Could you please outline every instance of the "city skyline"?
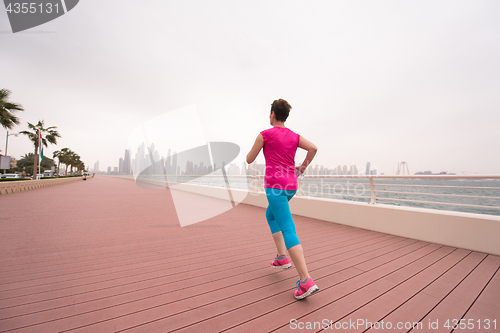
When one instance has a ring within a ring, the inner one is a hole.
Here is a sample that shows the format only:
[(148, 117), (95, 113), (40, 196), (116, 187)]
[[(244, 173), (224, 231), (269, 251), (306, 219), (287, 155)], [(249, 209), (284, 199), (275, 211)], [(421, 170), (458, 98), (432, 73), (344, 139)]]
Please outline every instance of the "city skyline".
[[(118, 166), (107, 166), (108, 174), (112, 169), (113, 174), (130, 175), (134, 174), (134, 167), (138, 170), (146, 170), (155, 162), (161, 162), (158, 168), (154, 168), (153, 172), (157, 174), (174, 175), (205, 175), (213, 173), (213, 169), (218, 170), (217, 165), (204, 165), (203, 161), (198, 164), (193, 161), (186, 161), (186, 165), (182, 167), (177, 164), (177, 152), (168, 150), (167, 157), (160, 155), (153, 144), (148, 148), (142, 143), (135, 154), (135, 158), (131, 160), (129, 150), (125, 148), (124, 157), (119, 158)], [(312, 163), (306, 170), (305, 175), (378, 175), (379, 173), (376, 167), (372, 169), (370, 162), (367, 162), (365, 169), (360, 165), (338, 165), (332, 168)], [(265, 164), (257, 163), (248, 164), (242, 161), (241, 167), (234, 163), (228, 163), (226, 171), (227, 175), (246, 175), (253, 176), (258, 175), (263, 176), (265, 173)], [(100, 173), (99, 166), (99, 160), (94, 165), (94, 169), (90, 169), (90, 172), (96, 171)], [(151, 159), (151, 151), (154, 158)]]
[[(161, 161), (163, 170), (158, 169), (156, 173), (160, 173), (172, 174), (172, 170), (176, 170), (173, 174), (178, 175), (204, 175), (212, 173), (212, 165), (198, 165), (192, 161), (187, 161), (186, 167), (182, 168), (177, 165), (177, 152), (168, 149), (167, 157), (160, 155), (153, 144), (147, 150), (144, 142), (142, 143), (135, 154), (135, 159), (130, 160), (130, 154), (129, 149), (125, 149), (124, 156), (119, 158), (118, 166), (107, 166), (108, 173), (112, 169), (112, 174), (123, 175), (132, 175), (134, 164), (137, 170), (143, 170), (151, 166), (151, 162), (150, 154), (145, 152), (153, 151), (153, 161)], [(434, 170), (415, 171), (411, 172), (407, 163), (403, 160), (394, 168), (392, 173), (388, 173), (380, 172), (377, 166), (372, 166), (371, 162), (367, 162), (365, 166), (358, 164), (341, 164), (331, 167), (313, 163), (306, 169), (305, 175), (411, 175), (423, 175), (456, 174), (445, 170)], [(263, 176), (265, 173), (265, 164), (255, 162), (249, 165), (245, 162), (241, 162), (241, 167), (234, 163), (227, 164), (227, 175), (259, 175)], [(89, 172), (105, 172), (99, 170), (99, 160), (94, 165), (93, 169), (89, 168)]]

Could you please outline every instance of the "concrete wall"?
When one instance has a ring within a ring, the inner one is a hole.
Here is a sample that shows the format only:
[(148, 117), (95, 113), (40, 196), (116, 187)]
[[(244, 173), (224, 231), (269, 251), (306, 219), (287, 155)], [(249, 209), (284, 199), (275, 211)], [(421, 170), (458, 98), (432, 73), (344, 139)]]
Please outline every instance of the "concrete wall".
[[(77, 181), (82, 181), (82, 177), (71, 177), (69, 178), (43, 179), (32, 181), (34, 180), (14, 181), (4, 181), (0, 182), (0, 195), (3, 195), (15, 193), (46, 187), (59, 185)], [(87, 176), (87, 181), (89, 178)]]
[[(376, 231), (466, 249), (500, 255), (500, 217), (498, 216), (404, 207), (381, 204), (371, 205), (366, 203), (338, 200), (295, 196), (290, 202), (290, 207), (293, 214), (299, 215)], [(227, 189), (185, 184), (179, 184), (175, 188), (191, 192), (227, 200)], [(244, 198), (243, 203), (261, 207), (267, 207), (267, 199), (264, 193), (232, 190), (234, 197)]]

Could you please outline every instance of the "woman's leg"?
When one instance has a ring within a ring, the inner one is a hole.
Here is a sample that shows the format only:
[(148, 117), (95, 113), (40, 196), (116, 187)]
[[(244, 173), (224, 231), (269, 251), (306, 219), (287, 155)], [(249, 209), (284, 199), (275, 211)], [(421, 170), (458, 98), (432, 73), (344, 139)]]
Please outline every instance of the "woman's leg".
[(278, 255), (286, 255), (286, 248), (283, 236), (281, 231), (277, 232), (272, 234), (274, 241), (276, 245)]
[(273, 220), (282, 232), (273, 233), (273, 237), (277, 246), (280, 251), (279, 246), (282, 238), (289, 253), (302, 281), (303, 281), (309, 277), (303, 253), (303, 249), (296, 234), (295, 227), (289, 207), (288, 201), (292, 198), (296, 191), (288, 191), (266, 188), (266, 193), (269, 203), (268, 212), (265, 213), (269, 223), (269, 217), (273, 216)]
[(296, 268), (299, 274), (301, 281), (305, 281), (306, 279), (310, 277), (307, 268), (305, 260), (303, 253), (303, 249), (301, 245), (299, 244), (288, 249), (288, 251), (292, 260), (292, 261)]
[(271, 207), (269, 205), (266, 211), (266, 218), (270, 228), (277, 250), (278, 255), (282, 255), (280, 256), (286, 255), (286, 248), (282, 233), (280, 228), (273, 215)]

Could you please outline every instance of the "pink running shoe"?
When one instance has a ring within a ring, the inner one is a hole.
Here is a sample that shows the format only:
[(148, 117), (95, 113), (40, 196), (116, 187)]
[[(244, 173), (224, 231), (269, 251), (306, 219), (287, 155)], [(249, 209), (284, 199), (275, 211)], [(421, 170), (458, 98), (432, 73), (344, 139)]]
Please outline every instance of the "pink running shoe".
[(305, 282), (306, 283), (302, 283), (299, 278), (296, 285), (298, 289), (294, 291), (294, 297), (299, 300), (300, 300), (307, 297), (316, 292), (320, 290), (319, 289), (314, 282), (312, 278), (307, 278)]
[(280, 260), (278, 259), (279, 255), (278, 254), (274, 261), (270, 263), (270, 265), (272, 268), (279, 269), (277, 268), (286, 269), (291, 268), (292, 266), (290, 262), (288, 257), (283, 258), (285, 259)]

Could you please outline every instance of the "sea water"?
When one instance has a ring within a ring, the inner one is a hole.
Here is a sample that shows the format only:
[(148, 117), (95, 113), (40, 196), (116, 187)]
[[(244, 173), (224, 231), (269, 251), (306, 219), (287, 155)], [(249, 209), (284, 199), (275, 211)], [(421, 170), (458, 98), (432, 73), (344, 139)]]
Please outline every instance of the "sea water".
[[(500, 198), (500, 180), (474, 180), (466, 179), (462, 180), (452, 179), (388, 179), (374, 177), (377, 203), (391, 205), (434, 209), (495, 215), (500, 216), (500, 209), (500, 199), (473, 198), (436, 196), (432, 194), (446, 194), (464, 196), (493, 197)], [(346, 200), (370, 203), (371, 191), (369, 180), (365, 178), (313, 178), (305, 177), (301, 180), (303, 196)], [(212, 177), (206, 176), (185, 181), (191, 184), (218, 187), (226, 187), (225, 177)], [(231, 189), (251, 190), (250, 177), (227, 177)], [(438, 203), (452, 203), (468, 205), (485, 206), (489, 208), (445, 205)], [(437, 203), (426, 203), (410, 201), (397, 201), (389, 199), (398, 199), (431, 202)], [(381, 191), (402, 192), (407, 193), (387, 193)], [(460, 187), (474, 187), (474, 189), (465, 189)], [(428, 186), (443, 186), (441, 187), (426, 187)], [(409, 187), (403, 185), (411, 185), (415, 187)], [(264, 177), (261, 177), (261, 186)]]
[[(463, 180), (451, 179), (388, 179), (375, 177), (374, 180), (377, 203), (404, 206), (485, 214), (500, 215), (500, 207), (500, 199), (488, 199), (485, 197), (493, 197), (500, 198), (500, 180), (473, 180), (467, 179)], [(366, 202), (370, 202), (371, 196), (371, 189), (368, 179), (345, 178), (327, 179), (307, 178), (302, 181), (303, 194), (309, 196)], [(438, 203), (449, 203), (493, 207), (488, 208), (446, 205)], [(463, 196), (477, 196), (483, 198), (471, 198), (438, 196), (434, 194), (443, 194)], [(391, 199), (398, 199), (431, 202), (435, 203), (389, 200)], [(389, 193), (381, 191), (400, 192), (406, 193)], [(474, 189), (461, 188), (459, 187), (474, 187)], [(361, 198), (353, 197), (349, 195), (360, 196)], [(412, 187), (404, 186), (405, 185), (412, 185)]]

